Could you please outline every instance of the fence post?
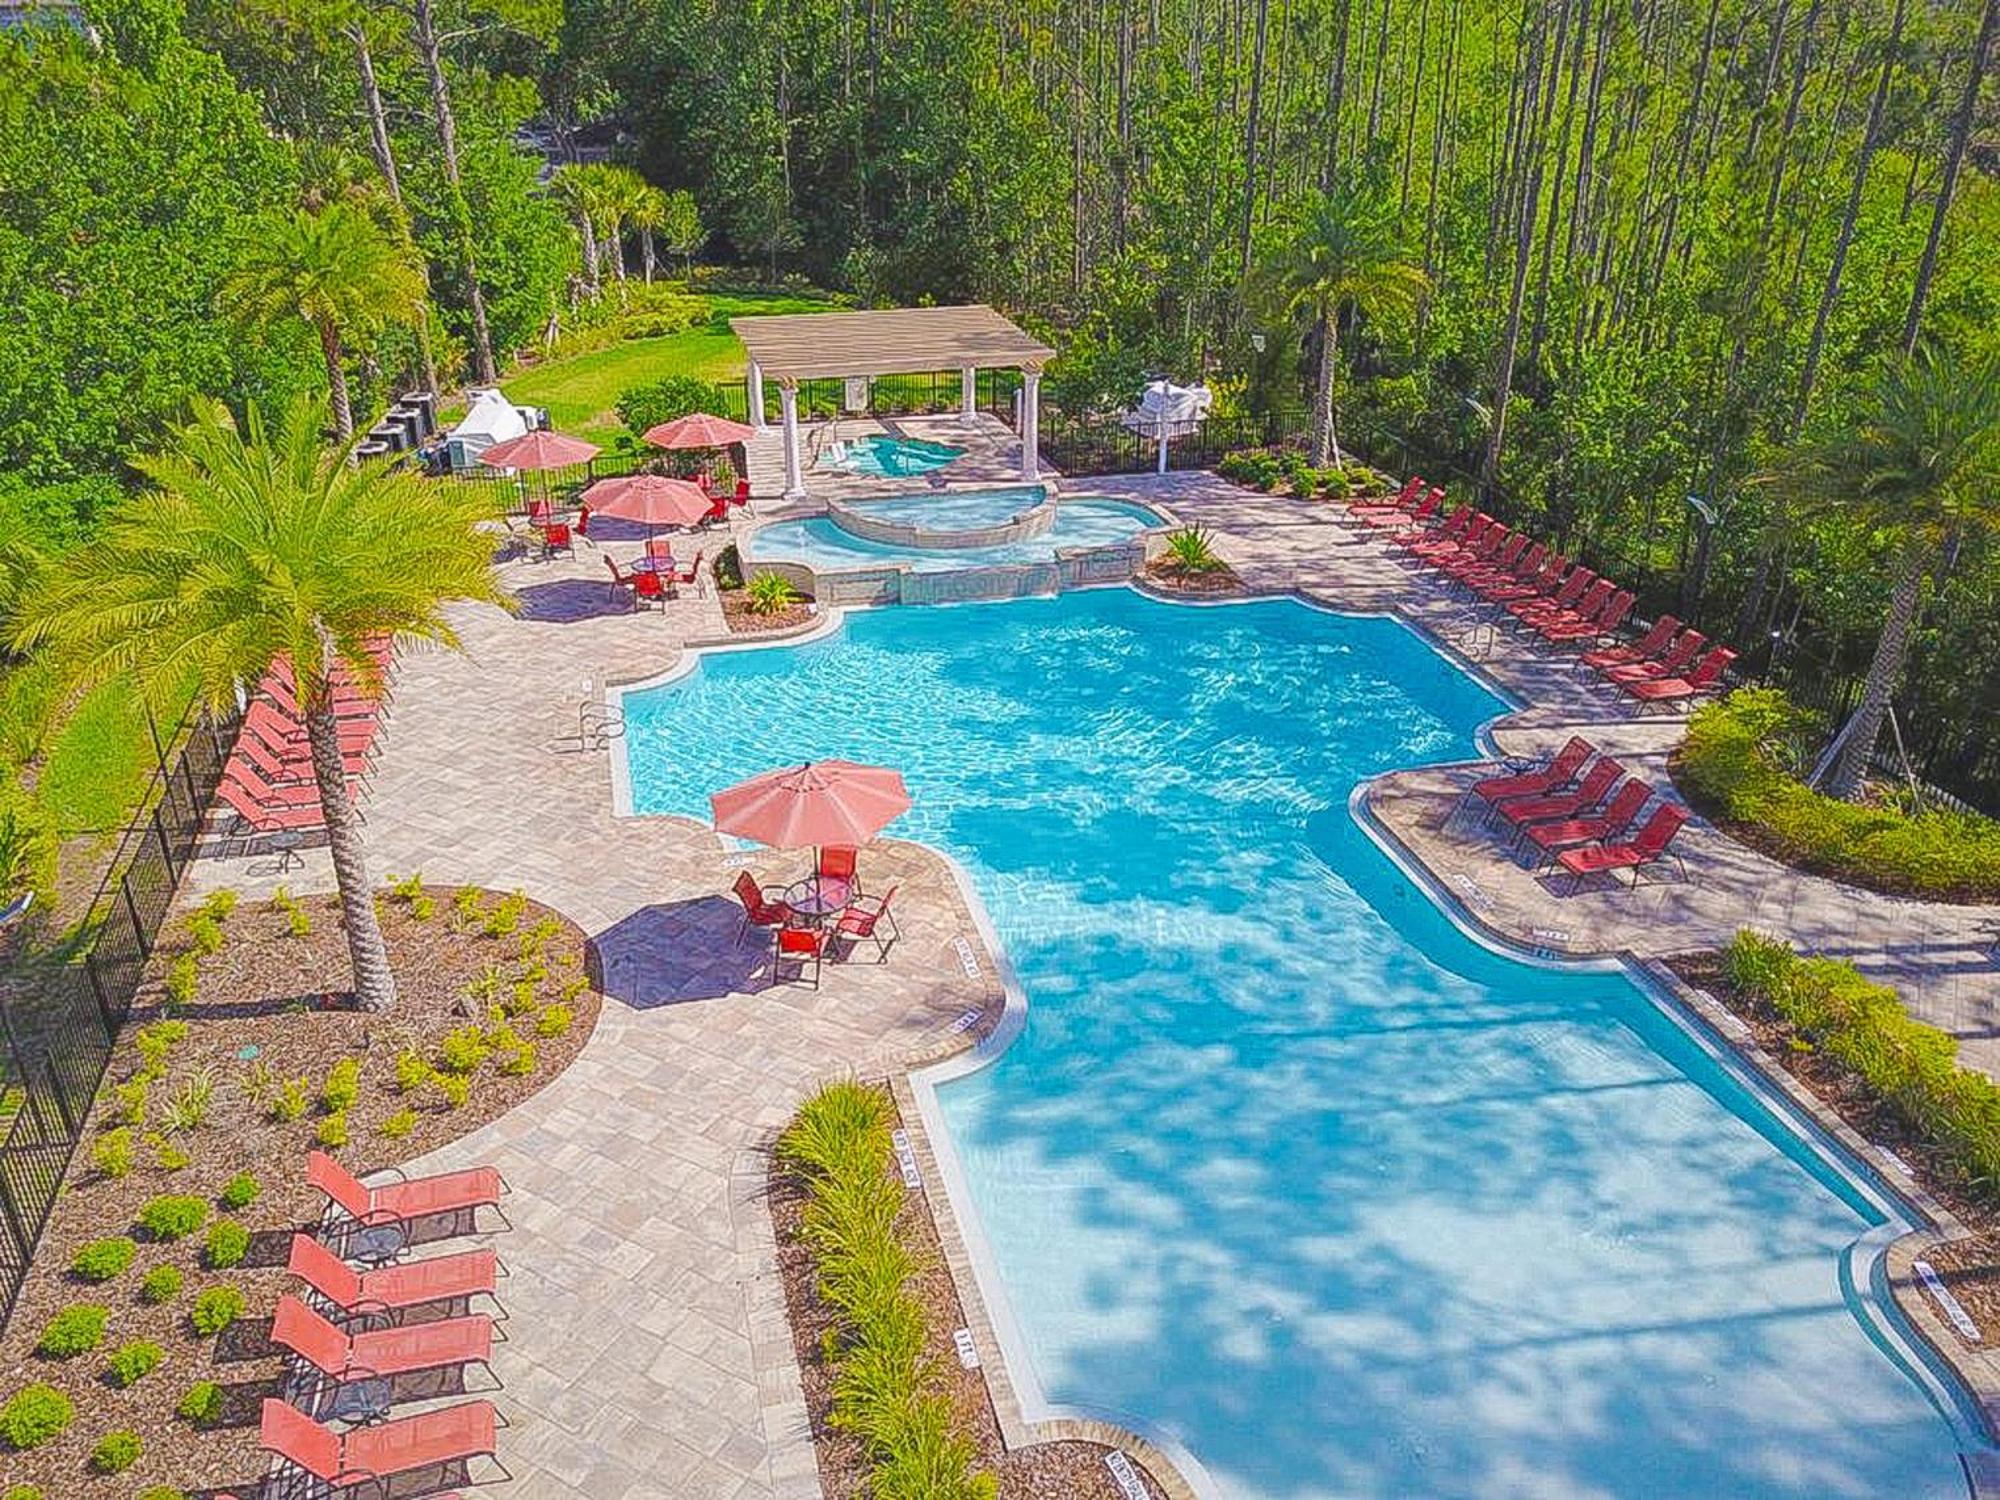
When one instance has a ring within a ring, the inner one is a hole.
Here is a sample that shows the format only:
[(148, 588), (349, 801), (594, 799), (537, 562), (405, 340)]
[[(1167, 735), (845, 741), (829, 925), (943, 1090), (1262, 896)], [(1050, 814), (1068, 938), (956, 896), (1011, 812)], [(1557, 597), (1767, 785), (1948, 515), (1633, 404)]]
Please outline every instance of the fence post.
[(104, 1024), (107, 1039), (115, 1042), (118, 1020), (103, 981), (97, 969), (95, 946), (93, 942), (91, 951), (85, 954), (83, 967), (97, 1003), (98, 1009)]
[(170, 881), (177, 885), (181, 873), (168, 838), (163, 817), (165, 802), (164, 798), (154, 806), (151, 820), (154, 834), (158, 842), (163, 862), (166, 866)]
[(143, 959), (151, 956), (151, 945), (139, 915), (128, 877), (120, 877), (120, 889), (132, 926), (136, 944)]

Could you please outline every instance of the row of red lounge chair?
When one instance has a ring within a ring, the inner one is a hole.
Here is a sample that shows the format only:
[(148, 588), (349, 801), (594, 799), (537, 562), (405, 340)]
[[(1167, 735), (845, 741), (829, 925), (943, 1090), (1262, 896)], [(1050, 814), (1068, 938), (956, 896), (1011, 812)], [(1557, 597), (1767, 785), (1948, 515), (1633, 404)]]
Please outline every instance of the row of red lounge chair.
[(1355, 503), (1347, 514), (1363, 526), (1394, 531), (1389, 544), (1481, 603), (1504, 611), (1504, 619), (1554, 645), (1590, 645), (1578, 661), (1640, 707), (1677, 702), (1717, 688), (1737, 654), (1664, 614), (1632, 645), (1611, 644), (1631, 615), (1637, 596), (1543, 544), (1466, 505), (1437, 523), (1444, 492), (1413, 476), (1393, 500)]
[[(471, 1483), (474, 1462), (498, 1471), (481, 1479), (511, 1477), (496, 1457), (496, 1430), (506, 1424), (490, 1401), (478, 1400), (403, 1416), (390, 1415), (400, 1399), (425, 1399), (456, 1378), (455, 1394), (465, 1393), (467, 1374), (478, 1369), (498, 1388), (489, 1363), (496, 1330), (495, 1276), (504, 1273), (495, 1252), (483, 1247), (421, 1259), (388, 1259), (406, 1249), (417, 1226), (441, 1220), (469, 1232), (482, 1210), (497, 1214), (506, 1183), (492, 1166), (368, 1187), (322, 1152), (308, 1157), (307, 1181), (327, 1198), (327, 1208), (317, 1234), (294, 1234), (287, 1264), (308, 1295), (280, 1297), (270, 1337), (291, 1356), (285, 1399), (266, 1398), (261, 1408), (260, 1445), (274, 1460), (264, 1495), (334, 1499), (385, 1494), (446, 1497), (453, 1485)], [(495, 1314), (469, 1311), (476, 1297), (494, 1302)], [(356, 1270), (342, 1255), (386, 1262)]]
[[(243, 725), (218, 783), (217, 800), (252, 832), (311, 831), (324, 826), (304, 714), (289, 665), (281, 661), (273, 666), (246, 702)], [(374, 697), (366, 695), (344, 666), (337, 662), (331, 676), (342, 768), (351, 789), (367, 774), (387, 692)], [(386, 638), (367, 647), (384, 682), (390, 669), (393, 647)]]
[(1686, 864), (1670, 846), (1689, 815), (1681, 804), (1662, 797), (1641, 825), (1639, 816), (1656, 795), (1654, 788), (1635, 777), (1627, 779), (1624, 766), (1580, 736), (1572, 736), (1557, 754), (1541, 765), (1474, 781), (1446, 816), (1447, 823), (1464, 808), (1481, 807), (1490, 823), (1497, 821), (1513, 832), (1516, 851), (1528, 855), (1534, 868), (1559, 867), (1573, 876), (1573, 890), (1588, 876), (1628, 869), (1635, 889), (1642, 870), (1671, 854), (1686, 880)]

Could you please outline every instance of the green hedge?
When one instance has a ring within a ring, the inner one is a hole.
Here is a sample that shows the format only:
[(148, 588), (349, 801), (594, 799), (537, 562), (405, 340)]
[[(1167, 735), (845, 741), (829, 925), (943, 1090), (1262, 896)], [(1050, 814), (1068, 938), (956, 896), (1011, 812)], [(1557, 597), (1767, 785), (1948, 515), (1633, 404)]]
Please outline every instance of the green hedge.
[(838, 1329), (827, 1340), (834, 1374), (832, 1424), (861, 1438), (873, 1465), (868, 1492), (879, 1500), (995, 1500), (997, 1477), (976, 1470), (977, 1448), (956, 1426), (953, 1404), (935, 1361), (926, 1353), (926, 1312), (907, 1287), (919, 1267), (895, 1227), (905, 1190), (891, 1171), (890, 1104), (883, 1091), (854, 1082), (828, 1085), (807, 1100), (779, 1142), (779, 1158), (806, 1181), (802, 1234), (816, 1255), (820, 1296), (837, 1313)]
[(1217, 465), (1217, 472), (1222, 478), (1267, 492), (1283, 488), (1304, 499), (1319, 495), (1337, 499), (1381, 492), (1385, 478), (1359, 462), (1321, 468), (1313, 467), (1300, 452), (1283, 448), (1243, 450), (1226, 455)]
[(2000, 1083), (1958, 1064), (1956, 1042), (1947, 1033), (1912, 1019), (1893, 990), (1872, 982), (1846, 961), (1800, 957), (1781, 941), (1746, 930), (1738, 933), (1725, 954), (1727, 974), (1739, 990), (1763, 999), (1826, 1054), (1854, 1073), (1912, 1126), (1942, 1147), (1968, 1181), (1990, 1197), (2000, 1196)]
[(1893, 807), (1851, 804), (1824, 795), (1800, 782), (1786, 770), (1783, 746), (1805, 723), (1805, 716), (1779, 689), (1746, 687), (1695, 712), (1676, 760), (1676, 774), (1691, 796), (1724, 818), (1762, 832), (1764, 845), (1777, 857), (1806, 869), (1895, 894), (1985, 900), (2000, 897), (2000, 821), (1952, 811), (1928, 811), (1912, 815)]

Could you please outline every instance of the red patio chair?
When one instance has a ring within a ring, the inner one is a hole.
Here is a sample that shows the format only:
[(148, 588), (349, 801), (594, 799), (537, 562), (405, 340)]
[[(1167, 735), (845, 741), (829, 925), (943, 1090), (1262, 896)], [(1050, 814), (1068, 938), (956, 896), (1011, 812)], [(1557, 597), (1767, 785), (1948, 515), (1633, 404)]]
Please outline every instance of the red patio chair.
[(490, 1364), (495, 1325), (491, 1317), (481, 1314), (415, 1323), (399, 1327), (349, 1334), (294, 1297), (287, 1293), (279, 1298), (270, 1334), (272, 1341), (294, 1353), (336, 1385), (369, 1379), (385, 1379), (477, 1365), (499, 1386)]
[(748, 506), (751, 497), (750, 490), (750, 482), (746, 479), (739, 479), (730, 498), (731, 505), (738, 508)]
[(1470, 569), (1459, 578), (1459, 582), (1477, 595), (1486, 587), (1531, 580), (1539, 575), (1546, 563), (1548, 552), (1546, 544), (1536, 542), (1506, 567), (1489, 566)]
[(1459, 538), (1444, 538), (1417, 544), (1408, 550), (1424, 566), (1436, 566), (1456, 556), (1479, 553), (1498, 534), (1504, 533), (1505, 529), (1494, 517), (1480, 512)]
[(712, 503), (708, 512), (700, 518), (697, 524), (704, 527), (727, 521), (731, 502), (729, 494), (721, 494), (713, 497)]
[(781, 928), (791, 921), (794, 915), (791, 907), (783, 900), (770, 897), (747, 870), (739, 872), (732, 890), (744, 909), (744, 917), (739, 929), (739, 941), (751, 925), (761, 928)]
[(1531, 770), (1487, 777), (1474, 782), (1454, 805), (1452, 812), (1474, 800), (1490, 805), (1510, 797), (1542, 794), (1567, 784), (1596, 752), (1595, 747), (1581, 736), (1572, 736), (1545, 765)]
[(1677, 637), (1669, 648), (1657, 658), (1609, 667), (1601, 672), (1604, 678), (1622, 689), (1632, 683), (1675, 676), (1688, 667), (1707, 644), (1707, 638), (1700, 631), (1690, 628)]
[(840, 881), (846, 883), (851, 894), (862, 894), (862, 888), (858, 875), (858, 850), (852, 847), (840, 846), (823, 846), (819, 852), (816, 874), (819, 881)]
[(229, 779), (225, 778), (217, 784), (216, 798), (244, 821), (253, 831), (261, 833), (311, 831), (324, 827), (324, 818), (317, 802), (286, 807), (268, 807)]
[(1653, 704), (1682, 700), (1718, 687), (1724, 673), (1737, 656), (1737, 652), (1725, 647), (1717, 647), (1710, 651), (1689, 675), (1619, 684), (1621, 691), (1640, 702), (1642, 709)]
[(833, 935), (852, 944), (861, 941), (872, 941), (878, 946), (878, 963), (886, 962), (887, 953), (900, 934), (889, 908), (897, 887), (893, 885), (881, 898), (863, 898), (869, 903), (852, 902), (841, 914), (835, 926)]
[(1619, 646), (1611, 646), (1583, 653), (1579, 659), (1580, 667), (1599, 669), (1648, 659), (1664, 649), (1682, 624), (1675, 616), (1662, 614), (1637, 642)]
[(1524, 624), (1534, 624), (1553, 615), (1569, 611), (1597, 580), (1593, 570), (1580, 566), (1571, 570), (1554, 595), (1517, 600), (1506, 605), (1508, 613)]
[(1625, 774), (1622, 765), (1606, 755), (1595, 762), (1572, 789), (1544, 794), (1512, 798), (1494, 804), (1494, 810), (1505, 823), (1517, 830), (1534, 823), (1571, 817), (1596, 808)]
[(1433, 489), (1413, 506), (1406, 508), (1373, 508), (1349, 512), (1357, 519), (1371, 528), (1383, 529), (1423, 525), (1435, 517), (1445, 498), (1443, 489)]
[(1515, 615), (1525, 630), (1535, 633), (1555, 625), (1587, 622), (1595, 619), (1617, 589), (1609, 579), (1596, 578), (1571, 607), (1561, 608), (1552, 604), (1540, 609), (1527, 605)]
[(1551, 553), (1533, 578), (1485, 585), (1475, 590), (1485, 603), (1505, 605), (1539, 597), (1553, 597), (1560, 589), (1570, 562), (1564, 555)]
[(275, 785), (265, 779), (245, 757), (233, 754), (223, 770), (223, 781), (234, 784), (260, 806), (278, 811), (320, 807), (316, 785), (294, 783)]
[(505, 1271), (495, 1250), (482, 1248), (401, 1262), (377, 1268), (356, 1271), (309, 1234), (293, 1234), (286, 1268), (344, 1320), (390, 1320), (405, 1312), (438, 1303), (467, 1304), (476, 1296), (495, 1300), (496, 1316), (506, 1316), (496, 1303), (496, 1280)]
[(812, 987), (818, 989), (825, 948), (825, 935), (818, 930), (801, 927), (782, 927), (776, 930), (773, 964), (774, 979), (781, 977), (779, 971), (785, 964), (797, 964), (800, 978), (805, 979), (809, 968)]
[[(380, 701), (362, 696), (355, 688), (335, 683), (331, 695), (335, 718), (343, 720), (375, 720), (379, 717)], [(283, 715), (302, 725), (304, 721), (304, 714), (289, 676), (273, 671), (260, 680), (258, 688)]]
[(511, 1227), (499, 1205), (507, 1186), (499, 1170), (489, 1165), (413, 1179), (403, 1177), (399, 1169), (390, 1168), (397, 1180), (378, 1185), (365, 1185), (326, 1152), (310, 1151), (306, 1175), (308, 1185), (326, 1196), (328, 1206), (325, 1221), (330, 1227), (350, 1223), (366, 1228), (408, 1224), (414, 1220), (452, 1213), (476, 1213), (481, 1208), (491, 1209), (506, 1227)]
[(678, 589), (684, 585), (695, 585), (698, 594), (700, 590), (701, 571), (706, 551), (697, 551), (693, 561), (685, 571), (672, 573), (666, 580), (671, 586), (674, 596), (678, 597)]
[(1536, 631), (1545, 642), (1558, 645), (1605, 638), (1615, 633), (1627, 617), (1636, 601), (1636, 595), (1626, 589), (1611, 594), (1593, 618), (1584, 617), (1586, 612), (1579, 610), (1577, 619), (1544, 623)]
[(645, 556), (657, 562), (674, 564), (673, 544), (670, 538), (654, 536), (648, 538), (645, 544)]
[[(495, 1434), (503, 1419), (489, 1401), (475, 1401), (336, 1433), (282, 1401), (267, 1397), (262, 1404), (259, 1445), (283, 1464), (325, 1485), (328, 1500), (353, 1495), (388, 1496), (394, 1478), (436, 1469), (448, 1477), (467, 1472), (473, 1460), (486, 1460), (499, 1468), (503, 1477), (512, 1478), (496, 1457)], [(430, 1486), (404, 1487), (403, 1494), (430, 1493)], [(439, 1485), (456, 1482), (446, 1476)]]
[(1412, 526), (1391, 538), (1389, 544), (1409, 550), (1426, 541), (1447, 539), (1462, 536), (1472, 525), (1475, 513), (1469, 505), (1462, 505), (1438, 527)]
[(629, 575), (635, 601), (658, 601), (664, 607), (666, 588), (660, 573), (651, 570), (636, 572)]
[[(1636, 890), (1641, 870), (1670, 852), (1669, 846), (1690, 815), (1681, 805), (1669, 802), (1658, 807), (1630, 841), (1603, 843), (1562, 850), (1556, 856), (1558, 864), (1573, 875), (1572, 892), (1578, 889), (1588, 875), (1628, 868), (1632, 874), (1632, 885)], [(1683, 880), (1688, 878), (1685, 863), (1677, 852), (1673, 854)]]
[[(281, 754), (309, 750), (309, 734), (301, 719), (282, 710), (268, 698), (254, 697), (247, 702), (244, 717), (245, 731), (255, 734), (273, 750)], [(336, 719), (336, 736), (343, 753), (358, 756), (365, 755), (373, 749), (380, 727), (380, 720), (374, 715)]]
[(1593, 842), (1618, 840), (1625, 833), (1652, 795), (1652, 789), (1644, 782), (1635, 778), (1625, 782), (1600, 814), (1529, 825), (1523, 829), (1521, 843), (1534, 849), (1537, 855), (1537, 868), (1551, 863), (1559, 850)]
[(1348, 507), (1350, 514), (1366, 512), (1400, 511), (1407, 512), (1415, 508), (1424, 492), (1424, 484), (1420, 476), (1412, 475), (1395, 496), (1370, 499), (1364, 498), (1351, 502)]
[(1527, 536), (1520, 532), (1505, 533), (1497, 544), (1481, 550), (1481, 554), (1468, 557), (1464, 555), (1439, 563), (1438, 571), (1448, 578), (1462, 582), (1467, 575), (1487, 570), (1510, 570), (1519, 560), (1529, 543)]
[(545, 558), (561, 553), (574, 555), (574, 546), (570, 525), (566, 522), (550, 521), (539, 525), (535, 528), (540, 540), (542, 553)]

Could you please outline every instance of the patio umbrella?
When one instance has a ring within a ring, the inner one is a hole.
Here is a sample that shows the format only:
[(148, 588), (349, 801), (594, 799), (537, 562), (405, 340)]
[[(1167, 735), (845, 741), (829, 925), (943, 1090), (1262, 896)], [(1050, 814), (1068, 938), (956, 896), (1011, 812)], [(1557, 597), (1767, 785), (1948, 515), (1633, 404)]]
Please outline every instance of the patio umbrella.
[(691, 482), (648, 473), (598, 481), (585, 495), (586, 504), (598, 516), (631, 521), (656, 529), (662, 526), (690, 526), (711, 512), (712, 502), (699, 486)]
[(664, 449), (719, 448), (747, 442), (755, 435), (752, 428), (725, 418), (703, 413), (696, 413), (655, 425), (642, 434), (646, 442)]
[(841, 760), (827, 760), (766, 772), (710, 797), (716, 830), (750, 838), (778, 848), (862, 845), (911, 806), (911, 801), (900, 772)]
[(598, 447), (585, 441), (541, 429), (489, 447), (480, 454), (480, 462), (494, 467), (539, 471), (555, 470), (589, 462), (601, 451)]

